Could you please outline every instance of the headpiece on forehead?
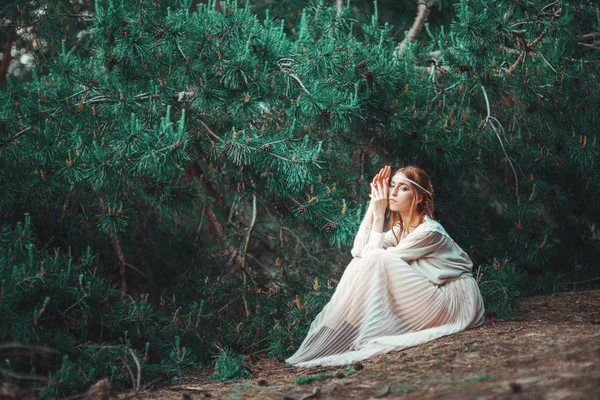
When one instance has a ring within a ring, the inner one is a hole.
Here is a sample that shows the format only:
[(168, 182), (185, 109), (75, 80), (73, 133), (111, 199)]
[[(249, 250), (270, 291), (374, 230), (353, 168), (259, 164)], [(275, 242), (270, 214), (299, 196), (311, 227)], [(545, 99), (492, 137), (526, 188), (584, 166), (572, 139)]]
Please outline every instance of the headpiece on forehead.
[(399, 173), (395, 175), (392, 178), (396, 177), (409, 182), (418, 187), (427, 193), (431, 196), (433, 196), (433, 194), (429, 191), (424, 188), (416, 182), (410, 179), (405, 177)]

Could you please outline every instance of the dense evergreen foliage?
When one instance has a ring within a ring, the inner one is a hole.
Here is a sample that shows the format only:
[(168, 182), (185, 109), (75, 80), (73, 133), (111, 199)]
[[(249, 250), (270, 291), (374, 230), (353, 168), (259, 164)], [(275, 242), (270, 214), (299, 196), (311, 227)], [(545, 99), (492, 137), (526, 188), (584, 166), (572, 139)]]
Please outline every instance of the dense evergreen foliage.
[[(54, 397), (79, 392), (104, 375), (118, 388), (138, 385), (137, 370), (144, 384), (161, 376), (173, 377), (204, 364), (215, 365), (214, 379), (245, 378), (244, 357), (288, 355), (299, 344), (313, 317), (328, 300), (350, 256), (348, 249), (364, 211), (371, 178), (382, 165), (416, 164), (430, 173), (435, 191), (435, 217), (472, 257), (489, 313), (501, 316), (515, 315), (519, 296), (597, 284), (599, 243), (596, 225), (600, 213), (596, 116), (600, 99), (600, 13), (593, 1), (494, 1), (345, 3), (338, 11), (335, 2), (282, 4), (270, 10), (261, 2), (124, 1), (98, 0), (93, 4), (57, 0), (12, 2), (2, 10), (4, 40), (26, 50), (33, 63), (9, 70), (0, 89), (0, 216), (1, 340), (18, 345), (43, 346), (7, 358), (1, 370), (8, 381), (21, 385), (35, 382), (38, 393)], [(408, 29), (423, 11), (430, 19), (419, 35)], [(380, 22), (378, 7), (393, 25)]]

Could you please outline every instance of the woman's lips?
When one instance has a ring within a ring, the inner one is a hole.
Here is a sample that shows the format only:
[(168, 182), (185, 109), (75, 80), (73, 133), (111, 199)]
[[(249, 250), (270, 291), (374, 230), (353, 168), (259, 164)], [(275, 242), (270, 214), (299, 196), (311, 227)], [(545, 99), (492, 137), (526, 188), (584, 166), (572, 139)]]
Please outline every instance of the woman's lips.
[(391, 202), (396, 203), (396, 201), (391, 199), (388, 201), (391, 203), (393, 203)]

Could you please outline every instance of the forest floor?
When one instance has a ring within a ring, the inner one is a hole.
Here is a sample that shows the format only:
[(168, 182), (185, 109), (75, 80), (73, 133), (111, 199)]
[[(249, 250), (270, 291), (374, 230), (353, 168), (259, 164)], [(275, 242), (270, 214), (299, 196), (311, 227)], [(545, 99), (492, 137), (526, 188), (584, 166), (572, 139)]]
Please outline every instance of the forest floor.
[[(189, 378), (174, 386), (152, 388), (138, 394), (137, 398), (170, 400), (179, 399), (269, 399), (288, 400), (354, 398), (413, 399), (428, 398), (458, 399), (600, 399), (600, 290), (595, 290), (526, 298), (522, 301), (524, 314), (513, 320), (488, 319), (485, 325), (415, 347), (375, 357), (349, 367), (337, 367), (300, 369), (286, 366), (284, 362), (266, 358), (252, 364), (253, 380), (219, 382), (203, 380), (202, 376), (213, 371), (204, 371), (194, 378)], [(122, 399), (132, 395), (125, 393), (118, 397)]]

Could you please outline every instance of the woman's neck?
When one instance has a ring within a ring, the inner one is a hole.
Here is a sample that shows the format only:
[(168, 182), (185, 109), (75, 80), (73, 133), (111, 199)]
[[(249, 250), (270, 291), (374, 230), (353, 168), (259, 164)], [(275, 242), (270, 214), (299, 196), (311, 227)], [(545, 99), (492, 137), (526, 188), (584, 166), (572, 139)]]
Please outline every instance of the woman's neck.
[(413, 216), (413, 218), (410, 223), (405, 222), (408, 220), (408, 216), (404, 217), (402, 216), (401, 215), (403, 224), (404, 230), (407, 234), (411, 232), (424, 221), (424, 216), (420, 215), (415, 215), (417, 216)]

